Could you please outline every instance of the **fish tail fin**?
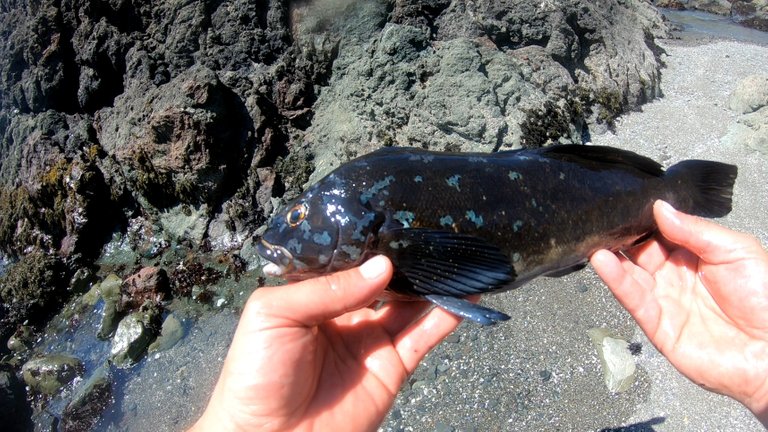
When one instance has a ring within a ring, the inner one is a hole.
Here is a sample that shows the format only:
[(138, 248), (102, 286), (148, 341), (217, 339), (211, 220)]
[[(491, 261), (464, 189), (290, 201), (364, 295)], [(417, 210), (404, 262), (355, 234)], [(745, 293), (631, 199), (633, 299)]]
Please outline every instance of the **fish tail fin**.
[(674, 185), (672, 195), (676, 198), (671, 200), (671, 204), (679, 210), (691, 214), (704, 217), (723, 217), (732, 211), (732, 202), (733, 188), (737, 175), (738, 170), (736, 166), (719, 162), (699, 160), (686, 160), (676, 164), (668, 169), (665, 176), (669, 183)]

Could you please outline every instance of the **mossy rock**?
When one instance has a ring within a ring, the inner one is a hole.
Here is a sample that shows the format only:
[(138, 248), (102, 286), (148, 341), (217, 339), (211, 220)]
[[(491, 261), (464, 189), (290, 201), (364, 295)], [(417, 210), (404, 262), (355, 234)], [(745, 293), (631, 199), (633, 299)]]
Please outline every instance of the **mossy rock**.
[(26, 384), (35, 392), (47, 395), (54, 395), (78, 376), (82, 376), (84, 369), (83, 363), (77, 358), (72, 356), (61, 354), (52, 354), (32, 359), (23, 365), (22, 370), (22, 375)]
[(25, 256), (17, 263), (9, 268), (7, 273), (0, 278), (0, 306), (2, 310), (0, 324), (0, 334), (8, 334), (15, 330), (17, 326), (27, 321), (29, 325), (36, 326), (44, 323), (59, 310), (70, 294), (67, 289), (67, 271), (63, 261), (58, 257), (38, 252), (34, 252)]

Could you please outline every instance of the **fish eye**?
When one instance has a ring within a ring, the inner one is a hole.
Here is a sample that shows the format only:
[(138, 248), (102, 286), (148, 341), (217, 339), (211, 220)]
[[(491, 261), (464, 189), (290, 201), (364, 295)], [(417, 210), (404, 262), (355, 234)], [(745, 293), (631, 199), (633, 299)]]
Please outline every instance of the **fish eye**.
[(299, 203), (290, 209), (286, 216), (286, 220), (288, 224), (292, 227), (296, 226), (304, 220), (308, 212), (308, 206), (304, 203)]

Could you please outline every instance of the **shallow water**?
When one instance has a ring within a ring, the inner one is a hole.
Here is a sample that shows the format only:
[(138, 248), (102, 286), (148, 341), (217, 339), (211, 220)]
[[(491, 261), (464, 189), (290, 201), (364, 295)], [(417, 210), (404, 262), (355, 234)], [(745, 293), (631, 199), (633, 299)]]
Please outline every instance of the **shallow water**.
[(743, 26), (732, 21), (730, 17), (717, 15), (698, 11), (682, 11), (663, 9), (662, 12), (665, 17), (679, 28), (682, 33), (679, 35), (685, 38), (710, 38), (727, 39), (742, 42), (756, 43), (763, 45), (768, 45), (768, 33)]

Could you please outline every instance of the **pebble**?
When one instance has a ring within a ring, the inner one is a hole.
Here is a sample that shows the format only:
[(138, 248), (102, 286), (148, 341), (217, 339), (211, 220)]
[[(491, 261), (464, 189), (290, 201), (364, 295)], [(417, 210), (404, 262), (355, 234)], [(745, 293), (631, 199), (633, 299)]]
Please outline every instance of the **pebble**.
[(436, 422), (434, 431), (437, 432), (454, 432), (455, 428), (451, 426), (441, 422)]

